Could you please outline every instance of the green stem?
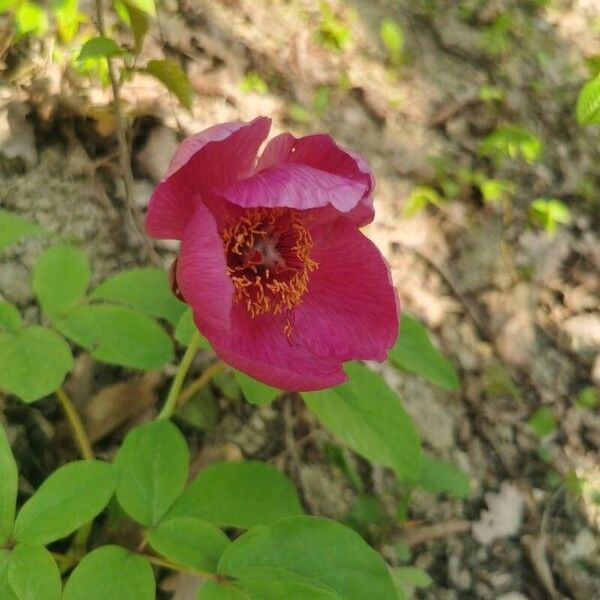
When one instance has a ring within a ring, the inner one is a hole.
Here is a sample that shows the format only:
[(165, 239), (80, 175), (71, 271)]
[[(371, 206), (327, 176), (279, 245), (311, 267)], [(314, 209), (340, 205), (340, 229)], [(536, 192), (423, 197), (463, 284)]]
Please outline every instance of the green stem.
[(81, 420), (71, 400), (65, 391), (61, 386), (55, 393), (62, 407), (73, 434), (74, 439), (82, 457), (87, 460), (92, 460), (94, 456), (91, 444)]
[(167, 398), (163, 407), (156, 419), (169, 419), (174, 412), (177, 406), (177, 400), (179, 396), (187, 373), (194, 357), (200, 345), (202, 339), (200, 334), (196, 330), (183, 356), (171, 385)]

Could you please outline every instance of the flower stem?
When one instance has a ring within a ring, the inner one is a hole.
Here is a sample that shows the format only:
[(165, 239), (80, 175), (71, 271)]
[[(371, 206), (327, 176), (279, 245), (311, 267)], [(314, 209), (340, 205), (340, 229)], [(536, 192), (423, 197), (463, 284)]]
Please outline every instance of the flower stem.
[(225, 368), (225, 363), (221, 360), (217, 360), (217, 361), (205, 369), (202, 374), (185, 389), (178, 398), (176, 403), (179, 408), (184, 404), (197, 392), (209, 383), (209, 382), (214, 376)]
[(199, 347), (202, 338), (198, 332), (195, 332), (183, 356), (171, 385), (167, 398), (163, 407), (156, 419), (169, 419), (174, 412), (177, 406), (177, 401), (180, 394), (183, 383), (192, 361)]
[(92, 447), (82, 422), (71, 400), (64, 389), (61, 387), (56, 391), (56, 395), (61, 405), (72, 431), (74, 439), (82, 457), (87, 460), (93, 459), (94, 455)]
[(215, 573), (181, 565), (162, 558), (146, 554), (138, 554), (153, 564), (162, 567), (175, 571), (197, 575), (204, 578), (218, 580), (222, 579), (222, 576)]

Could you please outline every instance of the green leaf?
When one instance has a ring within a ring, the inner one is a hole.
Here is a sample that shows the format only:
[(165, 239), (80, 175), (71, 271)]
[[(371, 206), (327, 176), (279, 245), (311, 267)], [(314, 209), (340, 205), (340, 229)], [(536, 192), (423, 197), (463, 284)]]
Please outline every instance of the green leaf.
[(522, 159), (531, 164), (540, 157), (543, 148), (540, 139), (532, 133), (516, 125), (507, 125), (500, 127), (486, 137), (480, 144), (479, 151), (482, 155), (487, 156), (496, 161), (500, 161), (505, 158), (516, 159)]
[(404, 45), (404, 35), (402, 29), (398, 23), (392, 19), (388, 18), (384, 18), (380, 25), (380, 37), (387, 50), (390, 62), (393, 66), (397, 66), (401, 64)]
[(89, 262), (85, 253), (72, 246), (56, 246), (48, 249), (39, 257), (33, 275), (33, 288), (45, 313), (53, 319), (58, 318), (76, 308), (83, 298), (88, 287), (91, 275)]
[(77, 59), (78, 61), (82, 61), (88, 59), (108, 58), (124, 54), (125, 50), (119, 46), (116, 42), (109, 38), (103, 36), (99, 36), (88, 40), (83, 45)]
[(33, 402), (55, 391), (62, 383), (66, 375), (73, 367), (73, 359), (70, 348), (63, 338), (53, 331), (43, 327), (35, 326), (20, 330), (17, 334), (0, 332), (0, 388), (19, 397), (26, 402)]
[(292, 483), (286, 476), (270, 465), (260, 462), (246, 461), (244, 462), (223, 462), (213, 464), (202, 470), (174, 504), (168, 514), (169, 518), (180, 516), (194, 517), (208, 521), (219, 526), (246, 528), (261, 524), (269, 524), (281, 518), (303, 513), (295, 488)]
[(15, 15), (15, 24), (18, 35), (32, 34), (37, 36), (41, 36), (45, 34), (48, 28), (48, 18), (45, 9), (36, 3), (25, 1), (19, 5)]
[(284, 519), (272, 525), (254, 528), (244, 534), (227, 547), (219, 563), (219, 572), (235, 578), (226, 585), (236, 591), (237, 595), (222, 593), (221, 583), (209, 582), (201, 591), (200, 600), (242, 599), (253, 600), (302, 600), (306, 599), (333, 600), (396, 600), (397, 596), (388, 569), (381, 557), (354, 531), (336, 522), (316, 517), (300, 516)]
[(62, 585), (60, 574), (54, 558), (43, 546), (22, 544), (18, 544), (12, 552), (8, 569), (8, 581), (13, 591), (19, 600), (61, 600)]
[[(191, 309), (187, 309), (181, 316), (175, 328), (174, 336), (177, 342), (183, 346), (188, 346), (193, 336), (197, 332), (197, 328), (194, 322)], [(211, 348), (210, 344), (203, 336), (199, 347), (210, 350)]]
[(22, 318), (17, 308), (12, 304), (5, 302), (0, 302), (0, 330), (3, 329), (11, 333), (18, 333), (22, 325)]
[(419, 321), (403, 312), (401, 319), (399, 338), (394, 346), (389, 352), (389, 359), (396, 366), (415, 373), (427, 380), (445, 389), (455, 390), (459, 388), (460, 384), (456, 371), (450, 362), (434, 347), (430, 341), (425, 328)]
[(141, 556), (132, 553), (121, 547), (108, 545), (98, 548), (83, 558), (71, 575), (65, 586), (63, 600), (155, 600), (155, 583), (153, 570), (149, 562)]
[(421, 185), (422, 186), (417, 186), (411, 191), (403, 211), (403, 215), (410, 218), (423, 211), (428, 204), (431, 204), (439, 208), (442, 207), (445, 201), (435, 189), (429, 186)]
[(124, 306), (102, 305), (80, 306), (64, 318), (56, 321), (55, 325), (63, 334), (90, 351), (92, 357), (108, 363), (146, 370), (158, 369), (173, 359), (173, 346), (169, 335), (154, 320), (142, 313)]
[(16, 242), (22, 238), (27, 237), (36, 237), (41, 236), (47, 233), (42, 227), (8, 211), (0, 208), (0, 251)]
[(532, 201), (529, 211), (531, 219), (536, 223), (542, 226), (547, 232), (551, 234), (555, 232), (558, 224), (568, 225), (571, 221), (571, 214), (569, 208), (561, 201), (557, 199), (538, 198)]
[[(136, 6), (135, 0), (123, 0), (114, 3), (115, 10), (131, 29), (134, 37), (134, 53), (139, 54), (143, 47), (144, 40), (150, 26), (150, 20), (149, 13)], [(154, 8), (154, 2), (152, 1), (152, 8)]]
[(96, 288), (90, 295), (90, 300), (104, 300), (128, 305), (150, 316), (164, 319), (176, 325), (186, 309), (186, 305), (178, 300), (171, 291), (167, 274), (162, 269), (146, 268), (137, 268), (121, 272), (107, 279)]
[(397, 567), (391, 570), (392, 572), (392, 577), (398, 582), (404, 586), (422, 588), (427, 588), (431, 586), (433, 582), (428, 573), (422, 569), (415, 567), (408, 566), (404, 567)]
[(247, 401), (253, 404), (261, 406), (268, 404), (277, 398), (282, 393), (281, 390), (274, 388), (256, 380), (238, 371), (234, 371), (234, 375)]
[(112, 464), (94, 460), (72, 462), (63, 466), (51, 474), (20, 510), (15, 523), (14, 536), (17, 541), (32, 544), (46, 544), (65, 537), (98, 515), (107, 505), (115, 490), (117, 481), (117, 472)]
[(468, 498), (470, 491), (470, 485), (469, 480), (463, 471), (451, 463), (424, 455), (422, 458), (421, 472), (419, 477), (418, 484), (428, 491), (436, 493), (445, 492), (449, 492), (459, 498)]
[(7, 550), (0, 548), (0, 598), (3, 600), (20, 600), (13, 591), (8, 580), (8, 571), (10, 564), (11, 553)]
[(178, 63), (172, 60), (150, 60), (147, 65), (142, 71), (154, 77), (158, 80), (171, 92), (176, 96), (179, 101), (187, 110), (191, 110), (192, 98), (192, 86), (186, 74)]
[(349, 363), (344, 366), (350, 381), (330, 389), (302, 394), (305, 401), (321, 422), (325, 426), (354, 450), (373, 462), (392, 468), (401, 479), (412, 479), (418, 476), (421, 457), (420, 440), (410, 418), (396, 395), (379, 376), (360, 363)]
[(557, 426), (553, 412), (549, 407), (543, 406), (534, 412), (530, 417), (528, 421), (529, 426), (538, 437), (543, 438), (555, 432)]
[(127, 0), (128, 3), (139, 10), (142, 11), (151, 16), (156, 16), (156, 6), (154, 0)]
[(595, 408), (600, 402), (600, 390), (591, 386), (587, 386), (581, 390), (576, 400), (576, 405), (580, 408), (586, 410), (591, 410)]
[(12, 533), (18, 489), (18, 469), (5, 431), (2, 425), (0, 425), (0, 546), (5, 543)]
[(587, 82), (583, 87), (578, 95), (575, 112), (577, 121), (579, 125), (585, 125), (595, 123), (600, 123), (600, 76)]
[(178, 517), (161, 522), (157, 527), (149, 532), (148, 538), (151, 546), (161, 555), (177, 564), (205, 571), (216, 572), (219, 559), (229, 543), (227, 536), (219, 529), (212, 524), (199, 519), (188, 517)]
[(187, 478), (189, 463), (189, 451), (184, 437), (175, 425), (168, 421), (162, 420), (140, 426), (129, 432), (116, 456), (116, 463), (119, 469), (119, 481), (117, 489), (117, 499), (125, 511), (134, 519), (147, 526), (156, 525), (165, 514), (184, 488)]

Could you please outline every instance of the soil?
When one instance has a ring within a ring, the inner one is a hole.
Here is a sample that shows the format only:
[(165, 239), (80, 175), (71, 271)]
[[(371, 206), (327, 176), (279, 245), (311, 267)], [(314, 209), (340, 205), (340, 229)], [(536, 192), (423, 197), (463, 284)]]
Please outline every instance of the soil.
[[(577, 94), (588, 75), (584, 60), (600, 54), (600, 6), (593, 0), (543, 2), (503, 0), (449, 2), (362, 0), (329, 3), (336, 18), (350, 26), (351, 36), (341, 52), (324, 47), (315, 36), (323, 12), (314, 0), (167, 0), (145, 43), (144, 58), (171, 57), (183, 63), (196, 93), (191, 113), (180, 108), (158, 84), (139, 75), (124, 85), (123, 94), (130, 124), (137, 210), (144, 211), (150, 191), (164, 171), (178, 139), (218, 122), (250, 119), (261, 113), (273, 117), (275, 134), (288, 129), (299, 135), (321, 129), (368, 158), (377, 179), (376, 220), (366, 231), (388, 258), (404, 309), (426, 322), (434, 341), (460, 370), (461, 390), (453, 394), (385, 366), (373, 365), (399, 393), (431, 454), (458, 464), (470, 477), (473, 492), (466, 501), (415, 491), (408, 512), (410, 528), (367, 526), (365, 533), (391, 564), (404, 564), (397, 544), (410, 545), (410, 563), (427, 570), (435, 584), (414, 592), (414, 598), (436, 600), (569, 598), (575, 600), (600, 600), (600, 408), (584, 410), (575, 403), (583, 388), (600, 385), (600, 225), (599, 129), (578, 127), (572, 113)], [(39, 222), (62, 240), (78, 240), (90, 255), (95, 282), (120, 269), (152, 260), (125, 202), (118, 171), (115, 136), (110, 124), (90, 118), (90, 106), (108, 105), (110, 94), (99, 85), (55, 85), (65, 74), (49, 68), (21, 85), (4, 88), (1, 124), (18, 143), (0, 162), (0, 205)], [(322, 449), (331, 438), (292, 396), (260, 409), (236, 402), (224, 383), (213, 390), (217, 401), (214, 427), (206, 431), (185, 425), (198, 467), (217, 458), (249, 457), (272, 461), (294, 478), (310, 513), (345, 520), (357, 496), (348, 479)], [(51, 400), (28, 407), (0, 398), (27, 486), (35, 486), (68, 452), (60, 417)], [(509, 180), (515, 189), (510, 204), (485, 203), (476, 187), (464, 184), (441, 208), (429, 207), (409, 219), (402, 212), (415, 185), (430, 185), (441, 191), (444, 179), (455, 179), (460, 169), (482, 169), (488, 177)], [(28, 276), (45, 241), (29, 239), (13, 247), (0, 261), (0, 296), (20, 306), (29, 322), (39, 321)], [(511, 159), (498, 166), (478, 152), (480, 141), (498, 125), (518, 124), (535, 133), (545, 146), (541, 160), (531, 163)], [(572, 222), (551, 235), (530, 224), (527, 206), (535, 197), (559, 198), (572, 209)], [(349, 457), (367, 490), (378, 497), (391, 523), (399, 492), (390, 474), (353, 456)], [(71, 384), (85, 405), (87, 394), (134, 375), (91, 365), (82, 356)], [(392, 69), (379, 38), (379, 24), (385, 16), (400, 22), (406, 38), (402, 64)], [(542, 441), (527, 427), (528, 418), (541, 406), (550, 407), (559, 426)], [(165, 597), (193, 598), (194, 581), (170, 577), (163, 586)], [(498, 53), (489, 30), (501, 15), (511, 15), (511, 26)], [(268, 90), (243, 92), (242, 80), (247, 72), (259, 73)], [(122, 427), (101, 441), (101, 451), (110, 456), (123, 434)], [(328, 88), (331, 100), (323, 112), (313, 110), (315, 90)], [(159, 260), (166, 268), (174, 256), (174, 244), (156, 243)], [(482, 85), (502, 91), (502, 101), (480, 99)], [(154, 408), (146, 406), (135, 419), (143, 421)], [(410, 537), (413, 529), (423, 528), (424, 538)]]

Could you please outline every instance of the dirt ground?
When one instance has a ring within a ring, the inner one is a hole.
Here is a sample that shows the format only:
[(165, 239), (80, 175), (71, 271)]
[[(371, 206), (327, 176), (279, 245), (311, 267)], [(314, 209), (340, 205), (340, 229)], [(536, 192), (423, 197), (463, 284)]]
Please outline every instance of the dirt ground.
[[(535, 600), (546, 598), (600, 599), (600, 407), (584, 410), (575, 403), (583, 388), (600, 385), (600, 130), (577, 126), (572, 112), (578, 91), (588, 75), (584, 60), (600, 54), (600, 4), (595, 0), (541, 2), (510, 0), (448, 2), (362, 0), (330, 3), (332, 13), (350, 28), (350, 37), (340, 52), (324, 46), (316, 37), (324, 10), (313, 0), (167, 0), (147, 40), (144, 55), (149, 58), (173, 57), (183, 63), (196, 93), (191, 114), (182, 109), (154, 82), (139, 75), (124, 85), (123, 94), (131, 124), (136, 207), (142, 212), (180, 137), (219, 122), (268, 115), (274, 119), (274, 133), (325, 131), (368, 158), (377, 178), (376, 220), (366, 231), (389, 259), (404, 309), (420, 317), (461, 374), (461, 392), (447, 393), (414, 377), (379, 366), (391, 386), (398, 390), (430, 453), (458, 464), (471, 478), (472, 492), (466, 501), (416, 491), (409, 509), (410, 527), (373, 527), (366, 533), (391, 564), (402, 564), (397, 544), (410, 545), (410, 563), (427, 570), (435, 583), (414, 596), (430, 600), (488, 599)], [(123, 267), (152, 262), (124, 202), (111, 123), (89, 117), (110, 98), (108, 90), (71, 81), (56, 65), (47, 65), (19, 86), (2, 87), (0, 134), (8, 130), (18, 158), (0, 160), (0, 205), (39, 222), (62, 239), (81, 239), (91, 259), (95, 281)], [(220, 398), (215, 426), (207, 431), (188, 430), (197, 468), (216, 457), (253, 456), (276, 463), (296, 481), (309, 512), (344, 520), (357, 494), (340, 470), (325, 458), (321, 445), (329, 438), (292, 397), (260, 409)], [(63, 457), (65, 432), (51, 400), (27, 409), (1, 398), (26, 480), (34, 487)], [(515, 185), (511, 205), (485, 204), (475, 186), (462, 185), (453, 199), (408, 218), (402, 212), (415, 185), (439, 187), (462, 169), (479, 169)], [(43, 240), (16, 245), (0, 262), (0, 295), (21, 307), (30, 322), (39, 319), (28, 277)], [(534, 132), (545, 146), (538, 162), (508, 161), (499, 166), (478, 154), (479, 142), (500, 124), (516, 123)], [(128, 378), (141, 397), (138, 420), (150, 410), (164, 376), (154, 374), (141, 381), (121, 370), (95, 367), (82, 355), (70, 385), (75, 398), (85, 399), (107, 385)], [(536, 197), (560, 198), (572, 209), (573, 222), (550, 235), (529, 224), (526, 207)], [(356, 459), (358, 470), (391, 519), (399, 493), (388, 473)], [(406, 38), (402, 64), (391, 69), (379, 37), (379, 24), (385, 16), (400, 22)], [(541, 441), (527, 426), (527, 420), (541, 406), (549, 406), (559, 426)], [(163, 581), (164, 597), (186, 600), (198, 583), (182, 576)], [(512, 17), (498, 53), (484, 35), (503, 13)], [(109, 456), (123, 433), (119, 429), (102, 439), (99, 447)], [(156, 243), (161, 264), (168, 265), (177, 246)], [(257, 73), (266, 86), (251, 90), (244, 86), (248, 73)], [(480, 99), (481, 86), (501, 90), (502, 100)], [(315, 109), (315, 90), (329, 90), (325, 108)], [(425, 531), (424, 537), (411, 536), (411, 527)]]

